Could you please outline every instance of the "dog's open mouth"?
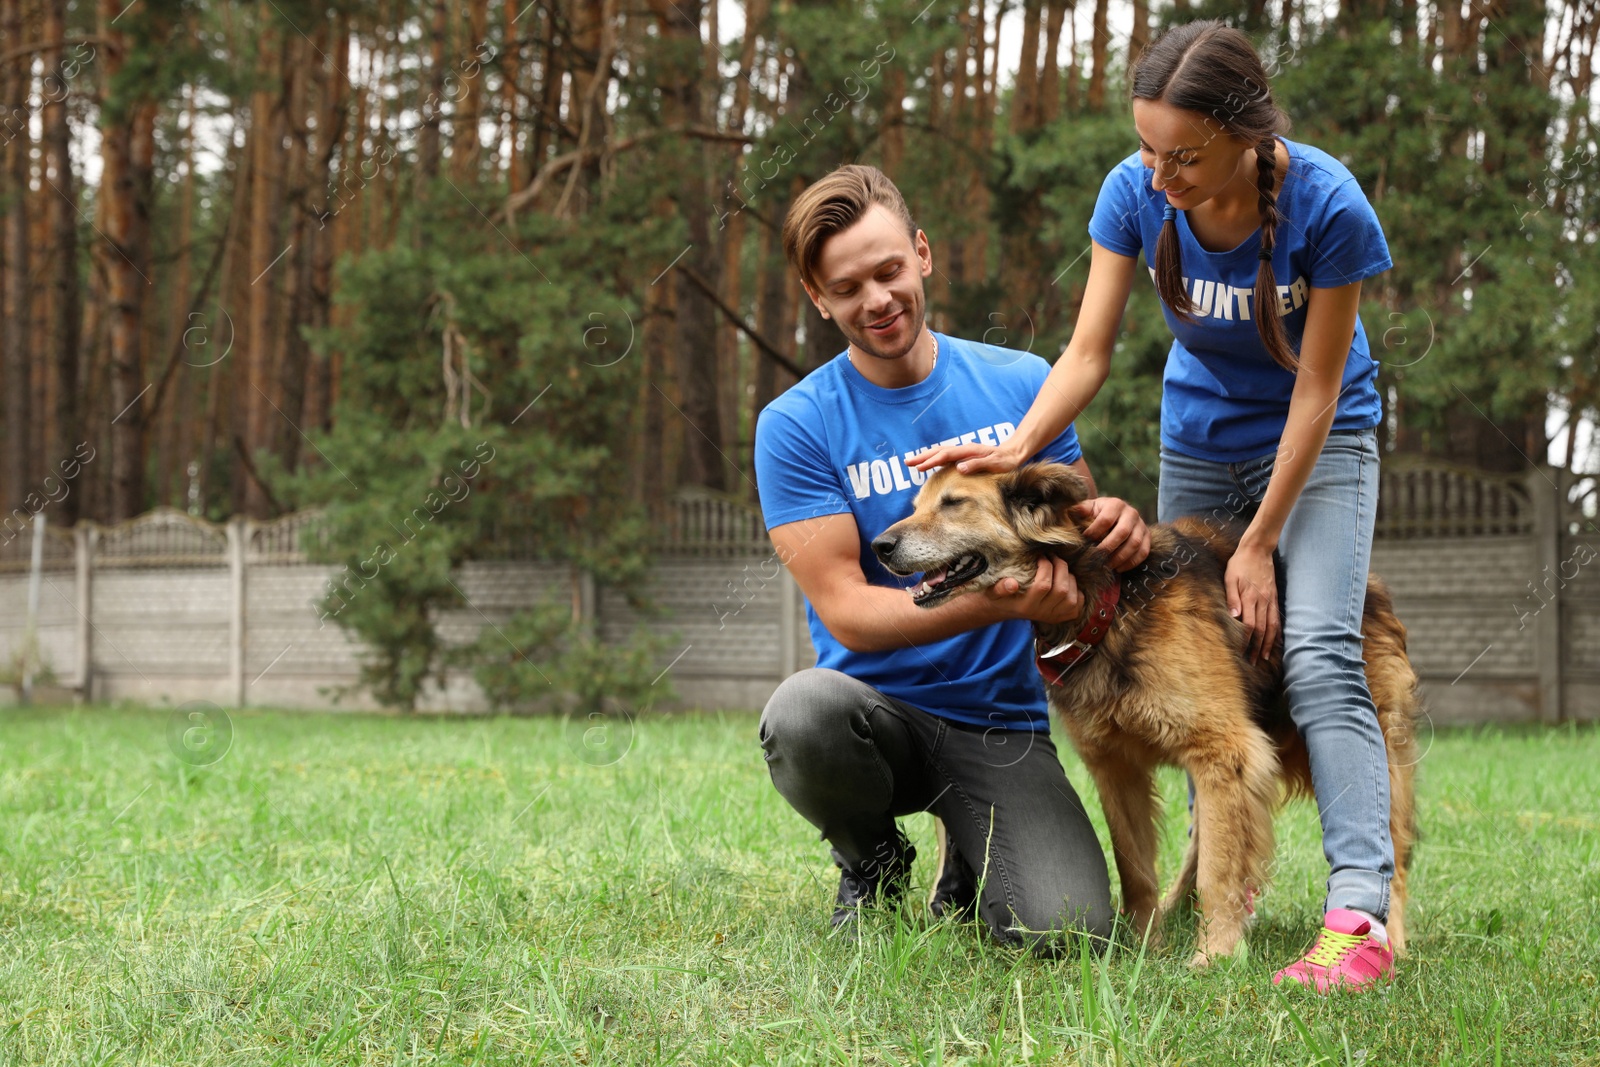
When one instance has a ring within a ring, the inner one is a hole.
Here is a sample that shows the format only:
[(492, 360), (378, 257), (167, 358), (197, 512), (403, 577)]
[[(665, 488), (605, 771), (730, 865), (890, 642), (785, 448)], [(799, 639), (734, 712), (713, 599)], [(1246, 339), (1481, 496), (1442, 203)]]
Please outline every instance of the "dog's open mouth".
[(981, 555), (963, 555), (944, 567), (925, 572), (923, 581), (911, 591), (913, 600), (918, 606), (930, 603), (950, 594), (962, 585), (976, 578), (988, 568), (987, 560)]

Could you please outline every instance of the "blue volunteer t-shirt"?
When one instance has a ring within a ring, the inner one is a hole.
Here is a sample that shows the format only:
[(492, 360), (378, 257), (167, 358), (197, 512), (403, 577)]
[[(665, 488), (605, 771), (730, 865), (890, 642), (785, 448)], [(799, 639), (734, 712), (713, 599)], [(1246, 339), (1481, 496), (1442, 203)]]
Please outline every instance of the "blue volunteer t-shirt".
[[(1011, 435), (1037, 395), (1050, 368), (1041, 358), (1028, 353), (936, 334), (938, 358), (931, 374), (922, 383), (899, 389), (880, 388), (862, 377), (844, 352), (806, 377), (763, 409), (756, 428), (755, 460), (761, 505), (767, 528), (833, 514), (852, 514), (861, 535), (861, 568), (870, 584), (908, 589), (920, 580), (917, 575), (902, 580), (885, 569), (870, 549), (870, 540), (911, 513), (913, 498), (927, 476), (906, 466), (905, 459), (937, 446), (964, 443), (999, 444)], [(818, 667), (835, 669), (928, 713), (968, 724), (1048, 732), (1044, 690), (1033, 661), (1031, 624), (1024, 620), (1000, 623), (920, 646), (879, 652), (852, 652), (831, 636), (808, 599), (807, 614)], [(1082, 455), (1075, 432), (1070, 426), (1039, 455), (1069, 464)]]
[[(1231, 251), (1209, 252), (1195, 240), (1183, 210), (1175, 219), (1180, 241), (1184, 285), (1198, 307), (1193, 324), (1181, 322), (1163, 302), (1163, 313), (1175, 338), (1165, 367), (1161, 427), (1162, 445), (1176, 452), (1216, 462), (1239, 462), (1276, 450), (1284, 427), (1295, 376), (1277, 365), (1260, 342), (1255, 321), (1254, 285), (1258, 267), (1259, 229)], [(1309, 289), (1338, 287), (1379, 274), (1393, 266), (1377, 216), (1349, 170), (1328, 153), (1283, 138), (1291, 160), (1276, 197), (1280, 217), (1272, 261), (1279, 292), (1274, 313), (1281, 315), (1291, 346), (1298, 350), (1305, 325)], [(1152, 273), (1167, 198), (1151, 187), (1152, 170), (1142, 165), (1137, 152), (1118, 165), (1104, 180), (1088, 230), (1093, 239), (1106, 248), (1131, 258), (1142, 250)], [(1358, 317), (1332, 430), (1356, 430), (1376, 427), (1381, 415), (1374, 360)]]

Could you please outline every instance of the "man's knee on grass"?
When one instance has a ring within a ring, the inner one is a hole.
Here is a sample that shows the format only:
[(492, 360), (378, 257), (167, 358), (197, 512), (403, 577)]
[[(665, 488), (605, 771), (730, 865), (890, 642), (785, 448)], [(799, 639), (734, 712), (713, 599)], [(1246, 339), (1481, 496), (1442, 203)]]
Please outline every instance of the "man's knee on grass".
[(1027, 950), (1042, 958), (1053, 959), (1071, 955), (1085, 945), (1100, 949), (1110, 942), (1113, 924), (1113, 913), (1109, 899), (1075, 903), (1070, 897), (1056, 894), (1019, 894), (1017, 899), (1008, 902), (999, 893), (991, 896), (985, 891), (980, 912), (994, 940), (1000, 944)]
[(851, 683), (848, 677), (827, 669), (808, 668), (790, 676), (780, 683), (764, 707), (759, 723), (759, 737), (769, 763), (780, 752), (803, 763), (826, 756), (836, 749), (835, 740), (842, 730), (849, 731), (852, 705), (846, 697), (845, 687)]
[(1081, 907), (1054, 917), (1055, 922), (1043, 922), (1036, 926), (1014, 920), (1001, 926), (989, 925), (991, 935), (999, 944), (1027, 951), (1041, 959), (1054, 960), (1070, 958), (1083, 951), (1102, 952), (1110, 945), (1112, 926), (1109, 916), (1097, 917), (1093, 908)]

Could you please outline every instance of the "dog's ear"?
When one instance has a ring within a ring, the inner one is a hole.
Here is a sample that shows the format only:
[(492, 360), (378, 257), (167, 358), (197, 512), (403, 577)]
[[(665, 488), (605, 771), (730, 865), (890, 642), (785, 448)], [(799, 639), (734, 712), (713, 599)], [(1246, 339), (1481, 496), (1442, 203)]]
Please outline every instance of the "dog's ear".
[(1057, 545), (1080, 545), (1083, 539), (1069, 509), (1089, 497), (1088, 486), (1072, 469), (1059, 463), (1038, 463), (1024, 466), (1002, 476), (999, 481), (1000, 496), (1012, 517), (1015, 527), (1024, 540), (1031, 543)]

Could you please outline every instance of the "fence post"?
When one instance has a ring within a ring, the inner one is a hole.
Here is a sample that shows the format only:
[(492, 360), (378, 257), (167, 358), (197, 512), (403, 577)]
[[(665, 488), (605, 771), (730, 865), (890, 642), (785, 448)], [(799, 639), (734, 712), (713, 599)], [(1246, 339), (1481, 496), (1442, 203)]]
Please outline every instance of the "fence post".
[(799, 590), (796, 582), (787, 567), (781, 567), (782, 572), (780, 604), (780, 682), (795, 673), (798, 668), (797, 642), (798, 638)]
[(1540, 703), (1540, 721), (1548, 723), (1559, 722), (1563, 715), (1563, 646), (1560, 562), (1562, 494), (1551, 476), (1555, 472), (1542, 464), (1527, 472), (1526, 482), (1535, 517), (1536, 562), (1540, 567), (1535, 584), (1551, 597), (1547, 603), (1541, 593), (1536, 593), (1542, 604), (1535, 619), (1534, 656), (1539, 683)]
[(578, 621), (592, 634), (598, 635), (599, 631), (598, 605), (599, 601), (594, 574), (586, 569), (579, 569), (576, 575), (575, 600), (575, 608)]
[(246, 630), (246, 588), (245, 551), (248, 539), (247, 518), (241, 515), (233, 517), (226, 526), (227, 552), (230, 570), (231, 607), (230, 616), (230, 665), (229, 686), (234, 708), (244, 708), (246, 701), (244, 674), (247, 635)]
[(40, 659), (38, 631), (39, 621), (39, 604), (41, 591), (43, 546), (46, 534), (46, 518), (42, 510), (34, 513), (29, 575), (27, 595), (21, 686), (21, 704), (31, 704), (34, 674)]
[(92, 601), (93, 555), (98, 539), (98, 528), (91, 523), (79, 522), (74, 529), (75, 593), (77, 620), (77, 686), (81, 703), (93, 703), (93, 690)]

